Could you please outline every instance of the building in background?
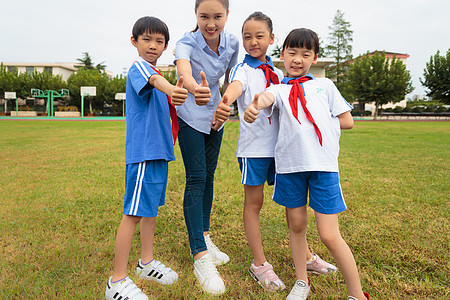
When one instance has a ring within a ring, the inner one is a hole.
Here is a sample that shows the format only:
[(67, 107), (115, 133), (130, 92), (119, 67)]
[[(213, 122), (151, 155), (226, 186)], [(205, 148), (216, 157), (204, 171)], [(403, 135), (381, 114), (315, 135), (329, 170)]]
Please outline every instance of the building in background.
[[(15, 70), (17, 70), (19, 74), (27, 72), (27, 73), (31, 74), (34, 72), (47, 72), (53, 75), (61, 75), (63, 80), (67, 82), (67, 80), (71, 74), (75, 73), (78, 69), (77, 67), (82, 67), (84, 64), (76, 63), (14, 63), (2, 62), (3, 66), (6, 67), (7, 71), (12, 72)], [(113, 78), (113, 73), (109, 71), (105, 71), (109, 77)]]

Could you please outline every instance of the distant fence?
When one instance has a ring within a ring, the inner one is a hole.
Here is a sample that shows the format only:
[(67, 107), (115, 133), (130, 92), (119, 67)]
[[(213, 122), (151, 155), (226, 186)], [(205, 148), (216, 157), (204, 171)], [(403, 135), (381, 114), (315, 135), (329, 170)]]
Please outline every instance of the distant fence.
[(382, 112), (379, 116), (378, 118), (381, 119), (416, 119), (437, 120), (450, 120), (450, 113), (447, 112), (439, 113), (424, 112), (420, 113), (406, 112), (402, 113)]

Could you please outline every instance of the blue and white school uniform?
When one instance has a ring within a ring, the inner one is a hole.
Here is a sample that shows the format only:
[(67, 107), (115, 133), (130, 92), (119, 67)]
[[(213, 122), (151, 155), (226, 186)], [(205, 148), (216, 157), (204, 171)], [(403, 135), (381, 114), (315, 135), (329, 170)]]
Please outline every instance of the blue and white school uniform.
[[(266, 91), (273, 94), (275, 98), (273, 105), (263, 110), (269, 117), (275, 109), (278, 111), (280, 127), (275, 151), (276, 173), (276, 181), (273, 201), (288, 207), (298, 207), (306, 204), (306, 193), (310, 188), (310, 206), (315, 210), (322, 213), (336, 213), (346, 209), (339, 183), (338, 172), (338, 164), (340, 129), (340, 124), (337, 116), (353, 109), (345, 100), (331, 80), (327, 78), (315, 78), (310, 74), (314, 79), (303, 83), (303, 89), (307, 103), (306, 105), (321, 132), (323, 140), (323, 146), (320, 145), (314, 126), (307, 118), (300, 104), (298, 104), (298, 121), (293, 115), (289, 100), (292, 84), (282, 84), (269, 87)], [(310, 175), (319, 172), (328, 173), (330, 178), (323, 190), (332, 190), (331, 195), (324, 195), (319, 191), (311, 193), (311, 183), (317, 182), (319, 190), (321, 180), (316, 178), (310, 182), (308, 176), (305, 180), (304, 175)], [(311, 200), (314, 196), (319, 197), (316, 202), (327, 201), (336, 201), (325, 205), (315, 204)], [(302, 179), (294, 180), (284, 180), (285, 175), (303, 176)], [(306, 181), (306, 187), (302, 189), (298, 188), (301, 180)], [(286, 82), (293, 78), (285, 78), (282, 82)], [(319, 198), (323, 195), (325, 199)], [(302, 192), (300, 196), (297, 192)], [(293, 182), (297, 183), (292, 186)]]
[(192, 75), (197, 82), (201, 83), (200, 72), (204, 70), (211, 92), (211, 99), (207, 105), (201, 106), (196, 104), (194, 95), (189, 93), (185, 103), (181, 106), (177, 106), (177, 115), (190, 126), (198, 131), (209, 134), (211, 130), (211, 126), (213, 115), (221, 99), (219, 88), (219, 80), (225, 73), (227, 69), (231, 69), (237, 62), (239, 43), (237, 37), (224, 31), (220, 33), (219, 55), (210, 49), (205, 40), (200, 30), (187, 33), (177, 42), (175, 50), (175, 64), (178, 59), (186, 59), (190, 61), (192, 69)]
[[(236, 155), (238, 159), (242, 174), (242, 183), (248, 185), (258, 185), (262, 184), (267, 180), (268, 183), (273, 183), (274, 177), (274, 151), (277, 139), (278, 131), (278, 114), (273, 114), (270, 119), (262, 117), (257, 119), (254, 123), (246, 123), (243, 118), (244, 114), (240, 113), (240, 131)], [(258, 68), (263, 62), (247, 54), (243, 62), (235, 66), (230, 73), (230, 83), (234, 81), (239, 81), (242, 85), (242, 94), (237, 100), (238, 110), (243, 113), (247, 106), (252, 102), (255, 95), (263, 92), (266, 88), (266, 77), (264, 71)], [(270, 57), (266, 56), (267, 63), (272, 69), (278, 77), (280, 83), (283, 78), (283, 72), (274, 66)]]
[(124, 214), (145, 217), (157, 217), (158, 207), (164, 205), (168, 171), (168, 161), (175, 161), (169, 106), (167, 96), (149, 84), (149, 77), (158, 74), (147, 61), (140, 57), (133, 64), (128, 72), (126, 90), (126, 122), (127, 126), (126, 131), (125, 156), (126, 168), (126, 187), (124, 199)]

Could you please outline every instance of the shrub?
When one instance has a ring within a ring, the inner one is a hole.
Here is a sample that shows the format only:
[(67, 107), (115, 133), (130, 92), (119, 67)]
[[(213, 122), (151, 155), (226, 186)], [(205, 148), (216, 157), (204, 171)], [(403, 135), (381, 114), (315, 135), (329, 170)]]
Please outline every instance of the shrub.
[(414, 113), (419, 113), (423, 112), (423, 108), (418, 106), (417, 106), (413, 108), (412, 111)]
[(361, 111), (359, 110), (352, 110), (351, 113), (352, 116), (360, 116), (361, 115)]
[(427, 112), (434, 112), (435, 108), (434, 110), (433, 106), (428, 106), (422, 111)]
[(402, 112), (403, 108), (403, 107), (400, 106), (396, 106), (393, 110), (394, 113), (398, 113)]
[(438, 106), (440, 107), (436, 108), (435, 112), (438, 113), (442, 113), (447, 112), (447, 110), (445, 107), (441, 106)]
[(404, 113), (411, 112), (412, 108), (410, 107), (406, 107), (402, 109), (402, 113)]
[(372, 112), (371, 111), (365, 110), (363, 113), (364, 116), (371, 116), (372, 114)]

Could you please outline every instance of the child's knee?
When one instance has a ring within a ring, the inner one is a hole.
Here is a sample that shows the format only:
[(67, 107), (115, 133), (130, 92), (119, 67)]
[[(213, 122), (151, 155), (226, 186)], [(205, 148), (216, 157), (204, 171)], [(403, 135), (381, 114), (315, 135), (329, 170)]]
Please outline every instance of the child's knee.
[(319, 231), (319, 235), (321, 240), (323, 243), (328, 249), (336, 247), (342, 240), (342, 238), (339, 232), (329, 231), (325, 231), (321, 230), (323, 231)]
[(307, 226), (307, 218), (294, 218), (289, 220), (289, 230), (294, 233), (299, 234), (305, 232), (306, 232)]

